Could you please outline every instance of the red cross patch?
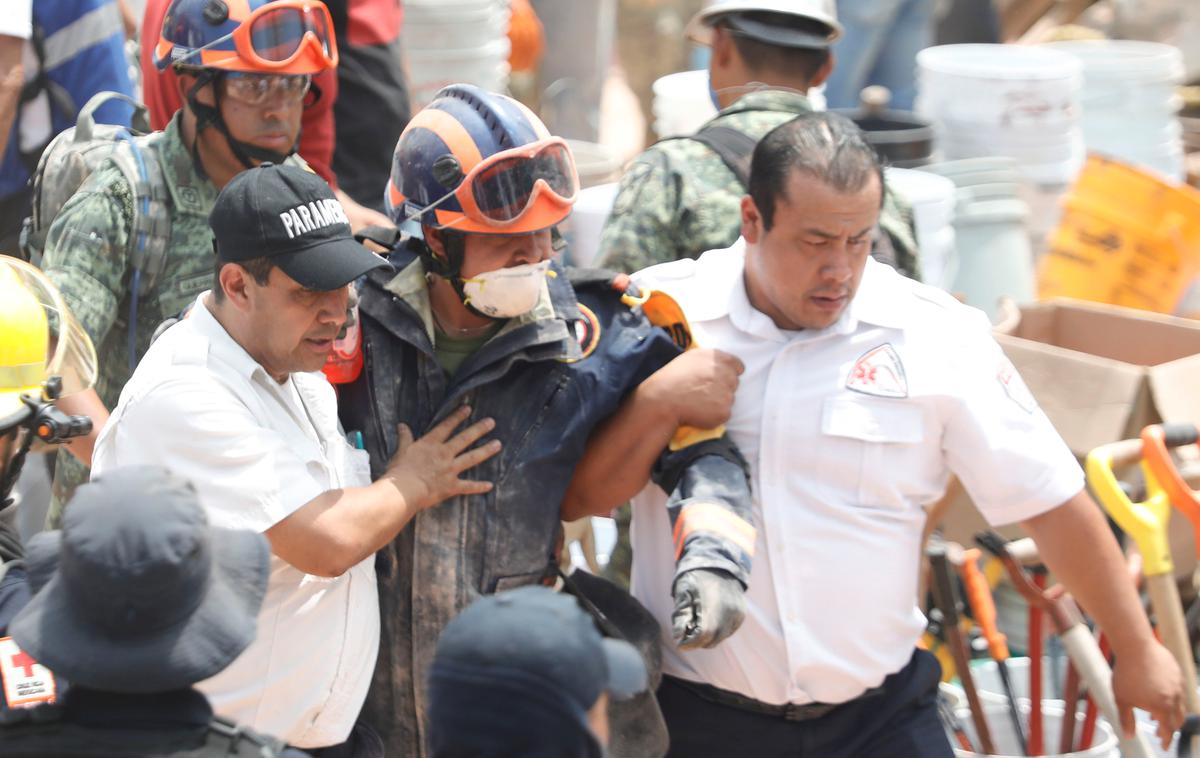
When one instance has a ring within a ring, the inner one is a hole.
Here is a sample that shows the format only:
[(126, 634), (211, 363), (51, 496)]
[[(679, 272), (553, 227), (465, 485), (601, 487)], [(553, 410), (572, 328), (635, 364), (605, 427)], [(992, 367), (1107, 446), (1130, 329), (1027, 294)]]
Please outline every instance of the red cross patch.
[(0, 679), (3, 683), (4, 693), (9, 708), (28, 708), (45, 703), (53, 703), (56, 699), (56, 687), (53, 674), (24, 651), (9, 637), (2, 637), (0, 641)]
[(908, 396), (907, 381), (903, 365), (898, 354), (891, 345), (886, 343), (868, 351), (857, 360), (849, 372), (845, 386), (851, 390), (870, 395), (895, 398), (903, 398)]

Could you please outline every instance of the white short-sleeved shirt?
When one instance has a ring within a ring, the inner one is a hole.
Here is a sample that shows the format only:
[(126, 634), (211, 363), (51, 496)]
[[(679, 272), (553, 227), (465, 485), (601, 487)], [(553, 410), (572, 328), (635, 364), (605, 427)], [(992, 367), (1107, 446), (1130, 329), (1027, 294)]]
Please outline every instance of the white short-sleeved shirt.
[[(1084, 488), (1081, 469), (992, 337), (986, 317), (938, 290), (906, 279), (887, 267), (869, 260), (858, 292), (842, 317), (826, 330), (785, 332), (749, 304), (743, 278), (744, 244), (741, 239), (731, 248), (646, 269), (634, 280), (675, 295), (688, 315), (698, 344), (732, 353), (745, 363), (727, 431), (750, 463), (757, 534), (745, 622), (738, 632), (714, 649), (682, 652), (664, 635), (664, 672), (736, 692), (766, 703), (844, 702), (877, 685), (908, 662), (925, 624), (916, 597), (924, 509), (942, 495), (951, 473), (957, 475), (989, 521), (995, 525), (1025, 520), (1062, 504)], [(674, 558), (664, 493), (651, 484), (633, 504), (633, 592), (669, 631)]]
[(8, 0), (5, 4), (3, 13), (0, 13), (0, 35), (9, 36), (29, 41), (32, 35), (32, 0)]
[[(353, 450), (338, 431), (335, 393), (322, 374), (292, 374), (286, 384), (278, 384), (224, 329), (205, 306), (207, 292), (199, 297), (188, 318), (166, 331), (142, 358), (96, 444), (93, 473), (134, 464), (161, 464), (194, 482), (212, 525), (263, 532), (327, 490), (370, 484), (366, 452)], [(256, 640), (225, 671), (198, 685), (221, 715), (304, 748), (336, 745), (347, 738), (364, 701), (379, 647), (379, 613), (373, 556), (335, 579), (307, 575), (272, 554), (268, 587), (258, 619)]]

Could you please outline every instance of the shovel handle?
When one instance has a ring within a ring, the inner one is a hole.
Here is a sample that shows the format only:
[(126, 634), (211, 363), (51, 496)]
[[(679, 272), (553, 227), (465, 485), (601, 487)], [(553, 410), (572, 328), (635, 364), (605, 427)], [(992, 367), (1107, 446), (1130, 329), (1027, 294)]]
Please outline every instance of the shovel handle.
[[(1120, 732), (1120, 719), (1112, 688), (1112, 672), (1095, 639), (1086, 626), (1079, 624), (1059, 636), (1062, 644), (1096, 706), (1110, 724)], [(1132, 738), (1121, 738), (1121, 753), (1124, 758), (1152, 758), (1153, 753), (1144, 735), (1138, 733)]]
[(1200, 430), (1192, 423), (1174, 423), (1148, 426), (1140, 432), (1143, 445), (1145, 464), (1159, 484), (1166, 492), (1172, 505), (1189, 519), (1197, 536), (1197, 545), (1200, 549), (1200, 498), (1186, 481), (1170, 456), (1170, 449), (1195, 444), (1200, 438)]
[[(1171, 573), (1173, 568), (1167, 536), (1167, 526), (1170, 513), (1170, 500), (1160, 486), (1150, 486), (1151, 493), (1144, 502), (1134, 503), (1123, 489), (1113, 470), (1139, 460), (1144, 446), (1140, 438), (1112, 443), (1095, 448), (1088, 454), (1086, 464), (1088, 484), (1107, 512), (1135, 542), (1143, 558), (1143, 571), (1146, 576)], [(1147, 470), (1148, 485), (1154, 484), (1152, 474)]]
[(1169, 574), (1146, 576), (1146, 583), (1158, 623), (1158, 629), (1164, 645), (1174, 656), (1183, 674), (1185, 700), (1188, 712), (1192, 714), (1200, 714), (1200, 697), (1197, 693), (1197, 676), (1195, 663), (1193, 659), (1178, 591), (1173, 575)]
[(985, 754), (991, 754), (995, 752), (987, 719), (970, 671), (968, 648), (960, 627), (956, 596), (952, 578), (952, 571), (945, 546), (936, 545), (929, 548), (927, 552), (933, 577), (932, 588), (936, 604), (942, 612), (945, 636), (953, 657), (956, 670), (968, 701), (979, 744)]

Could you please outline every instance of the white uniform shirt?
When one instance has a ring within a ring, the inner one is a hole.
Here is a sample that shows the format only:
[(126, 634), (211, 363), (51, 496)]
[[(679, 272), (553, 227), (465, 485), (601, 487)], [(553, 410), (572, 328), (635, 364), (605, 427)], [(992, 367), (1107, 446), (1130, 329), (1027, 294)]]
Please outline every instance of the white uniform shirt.
[(727, 431), (750, 463), (757, 534), (745, 622), (737, 633), (714, 649), (680, 652), (670, 639), (674, 558), (664, 493), (652, 485), (633, 501), (633, 594), (652, 611), (664, 630), (664, 672), (736, 692), (766, 703), (844, 702), (877, 685), (908, 662), (926, 623), (916, 604), (920, 540), (928, 506), (941, 496), (953, 471), (992, 524), (1012, 523), (1043, 513), (1076, 495), (1084, 486), (1081, 469), (992, 338), (986, 317), (938, 290), (903, 278), (887, 267), (869, 260), (857, 296), (835, 324), (823, 330), (784, 332), (748, 302), (743, 279), (744, 243), (740, 239), (732, 248), (653, 267), (637, 274), (634, 280), (675, 295), (688, 316), (698, 345), (730, 352), (745, 363)]
[[(120, 401), (96, 444), (93, 473), (134, 464), (161, 464), (194, 482), (212, 525), (263, 532), (327, 490), (370, 484), (366, 453), (352, 449), (338, 431), (335, 392), (321, 374), (295, 373), (281, 386), (232, 339), (204, 305), (207, 292), (199, 297), (188, 318), (166, 331), (149, 349), (120, 395)], [(378, 649), (380, 625), (373, 556), (335, 579), (307, 575), (272, 554), (269, 581), (253, 643), (225, 671), (198, 685), (211, 701), (217, 713), (303, 748), (339, 744), (347, 738), (364, 702)]]

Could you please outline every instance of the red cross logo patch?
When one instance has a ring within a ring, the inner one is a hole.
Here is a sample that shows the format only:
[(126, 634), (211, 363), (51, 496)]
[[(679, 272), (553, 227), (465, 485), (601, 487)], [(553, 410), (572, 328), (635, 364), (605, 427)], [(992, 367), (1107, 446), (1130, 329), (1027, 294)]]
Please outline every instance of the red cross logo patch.
[(857, 360), (850, 371), (845, 385), (847, 389), (870, 395), (894, 398), (904, 398), (908, 396), (907, 381), (903, 365), (898, 354), (890, 344), (883, 344), (868, 351)]
[(56, 699), (56, 686), (52, 673), (19, 647), (10, 637), (1, 637), (0, 642), (0, 678), (3, 684), (5, 698), (10, 708), (27, 708), (46, 703), (53, 703)]

